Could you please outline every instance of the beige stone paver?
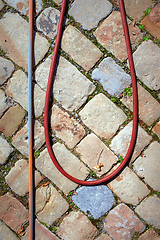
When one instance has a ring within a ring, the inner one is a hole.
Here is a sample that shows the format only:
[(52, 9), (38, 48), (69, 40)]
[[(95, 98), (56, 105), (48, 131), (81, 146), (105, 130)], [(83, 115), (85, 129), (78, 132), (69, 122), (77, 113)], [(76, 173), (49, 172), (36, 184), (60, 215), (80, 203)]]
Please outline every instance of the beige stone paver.
[(160, 240), (160, 236), (152, 229), (151, 229), (147, 231), (138, 238), (138, 240)]
[(61, 46), (62, 48), (72, 59), (86, 70), (89, 71), (87, 70), (91, 69), (100, 58), (103, 55), (99, 49), (76, 28), (70, 25), (65, 29), (65, 30), (63, 34)]
[(0, 222), (0, 234), (1, 240), (10, 239), (14, 240), (18, 240), (19, 239), (7, 226), (4, 222)]
[(98, 240), (111, 240), (111, 239), (107, 234), (103, 234), (103, 233), (97, 238), (95, 239)]
[(154, 126), (153, 131), (155, 133), (156, 133), (160, 140), (160, 121)]
[(123, 111), (120, 109), (110, 100), (109, 100), (104, 94), (100, 93), (91, 99), (79, 113), (83, 122), (93, 131), (99, 136), (108, 139), (112, 137), (115, 134), (119, 127), (126, 119), (127, 118)]
[(0, 0), (0, 10), (6, 5)]
[(2, 85), (10, 76), (14, 70), (14, 66), (12, 62), (10, 60), (0, 57), (0, 85)]
[(1, 88), (0, 91), (0, 117), (1, 117), (4, 111), (9, 107), (6, 102), (6, 98), (5, 93)]
[(10, 155), (14, 150), (6, 140), (7, 139), (4, 139), (1, 135), (0, 137), (0, 164), (5, 164), (7, 161)]

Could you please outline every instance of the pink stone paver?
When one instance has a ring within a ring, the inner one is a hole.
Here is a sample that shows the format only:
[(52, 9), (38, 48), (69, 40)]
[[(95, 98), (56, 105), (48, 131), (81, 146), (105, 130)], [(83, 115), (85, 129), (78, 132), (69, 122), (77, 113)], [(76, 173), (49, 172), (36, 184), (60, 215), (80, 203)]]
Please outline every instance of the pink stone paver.
[(113, 240), (106, 234), (102, 234), (97, 238), (95, 239), (97, 240)]
[(160, 240), (160, 236), (152, 229), (151, 229), (147, 231), (138, 238), (138, 240)]
[(154, 126), (153, 131), (153, 132), (157, 134), (160, 140), (160, 121)]

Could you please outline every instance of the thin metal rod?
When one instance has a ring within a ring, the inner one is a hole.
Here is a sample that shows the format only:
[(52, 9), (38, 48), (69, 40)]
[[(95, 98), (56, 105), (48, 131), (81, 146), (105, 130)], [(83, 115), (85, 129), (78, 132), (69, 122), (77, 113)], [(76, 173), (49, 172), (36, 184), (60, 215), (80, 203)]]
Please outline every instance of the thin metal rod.
[(34, 240), (34, 179), (33, 160), (34, 162), (33, 153), (33, 83), (32, 79), (33, 69), (33, 1), (35, 0), (30, 0), (29, 3), (29, 38), (28, 67), (28, 121), (29, 149), (29, 240)]

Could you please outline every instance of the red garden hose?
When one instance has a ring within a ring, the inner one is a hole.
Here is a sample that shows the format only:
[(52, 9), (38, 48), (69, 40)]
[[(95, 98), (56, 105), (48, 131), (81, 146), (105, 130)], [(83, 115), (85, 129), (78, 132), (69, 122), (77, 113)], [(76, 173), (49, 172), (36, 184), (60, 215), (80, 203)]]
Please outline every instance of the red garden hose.
[(62, 5), (58, 28), (55, 46), (54, 49), (49, 75), (47, 87), (45, 103), (44, 120), (45, 135), (46, 143), (47, 148), (50, 156), (56, 168), (66, 177), (72, 181), (78, 184), (83, 185), (96, 185), (104, 183), (110, 181), (122, 171), (129, 159), (133, 151), (135, 144), (137, 135), (138, 119), (138, 104), (137, 89), (135, 73), (133, 61), (132, 57), (132, 53), (129, 35), (124, 5), (123, 0), (119, 0), (119, 4), (123, 26), (126, 44), (129, 63), (131, 75), (132, 82), (133, 100), (133, 123), (132, 134), (130, 144), (125, 157), (121, 164), (111, 173), (108, 175), (100, 179), (93, 181), (86, 181), (78, 179), (68, 174), (60, 165), (54, 155), (50, 141), (49, 132), (49, 113), (50, 107), (49, 109), (50, 97), (52, 88), (53, 78), (56, 62), (57, 54), (61, 38), (62, 31), (62, 27), (66, 4), (67, 0), (63, 0)]

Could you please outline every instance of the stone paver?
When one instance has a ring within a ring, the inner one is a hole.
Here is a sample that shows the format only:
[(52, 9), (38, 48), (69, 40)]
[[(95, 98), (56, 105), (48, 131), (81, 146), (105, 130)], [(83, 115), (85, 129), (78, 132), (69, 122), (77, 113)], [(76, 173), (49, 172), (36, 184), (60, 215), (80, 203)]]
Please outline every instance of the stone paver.
[(157, 142), (153, 142), (144, 152), (144, 154), (137, 159), (133, 165), (134, 167), (135, 172), (141, 177), (144, 178), (144, 181), (156, 190), (160, 191), (160, 183), (159, 185), (160, 179), (160, 163), (159, 159), (160, 153), (160, 144)]
[(106, 234), (102, 234), (97, 238), (95, 239), (97, 240), (113, 240)]
[(5, 223), (1, 222), (0, 223), (0, 239), (3, 240), (9, 239), (14, 240), (18, 240), (19, 238), (7, 227)]
[(91, 67), (92, 68), (95, 64), (102, 56), (103, 55), (99, 49), (77, 29), (74, 27), (70, 25), (65, 30), (63, 34), (61, 46), (64, 51), (69, 55), (70, 55), (72, 59), (86, 70), (88, 71)]
[(105, 219), (104, 223), (104, 227), (105, 229), (109, 234), (112, 238), (112, 239), (117, 240), (121, 239), (126, 240), (131, 240), (132, 238), (133, 233), (138, 232), (143, 232), (144, 228), (145, 230), (145, 225), (141, 222), (131, 209), (126, 205), (122, 203), (109, 212), (109, 213)]
[[(79, 72), (75, 66), (74, 66), (68, 61), (62, 57), (61, 56), (58, 62), (58, 66), (54, 83), (53, 90), (54, 96), (59, 103), (67, 110), (71, 111), (73, 110), (77, 110), (80, 106), (84, 104), (89, 94), (90, 95), (95, 89), (95, 87), (93, 83), (86, 78), (83, 74)], [(51, 59), (50, 61), (51, 56), (49, 56), (44, 63), (40, 65), (37, 69), (35, 74), (37, 83), (44, 89), (46, 89), (50, 65)]]
[(8, 192), (9, 193), (7, 193), (1, 197), (0, 198), (0, 203), (2, 207), (0, 209), (0, 218), (12, 229), (17, 232), (20, 230), (22, 224), (28, 220), (28, 212), (22, 204)]
[[(28, 111), (28, 79), (25, 73), (21, 70), (17, 70), (10, 79), (7, 84), (6, 93), (10, 96), (21, 105), (24, 109)], [(44, 107), (45, 99), (45, 93), (36, 83), (34, 86), (34, 108), (35, 114), (37, 117), (41, 115), (43, 111)]]
[[(27, 71), (28, 69), (28, 25), (27, 21), (22, 18), (18, 13), (14, 14), (15, 13), (6, 13), (0, 21), (0, 33), (1, 31), (0, 40), (0, 44), (3, 50), (4, 50), (8, 53), (6, 55), (10, 58), (17, 64), (22, 67)], [(49, 48), (49, 44), (47, 40), (43, 37), (42, 37), (37, 33), (35, 37), (34, 49), (35, 51), (35, 64), (37, 64), (44, 56), (48, 50)]]
[(115, 201), (113, 194), (109, 188), (107, 186), (103, 185), (98, 185), (100, 186), (82, 186), (82, 187), (77, 189), (76, 192), (79, 195), (73, 195), (72, 198), (73, 201), (80, 209), (81, 210), (89, 215), (94, 217), (94, 219), (98, 219), (99, 218), (106, 213), (111, 209)]
[(139, 240), (160, 240), (160, 236), (152, 229), (151, 229), (147, 231), (142, 235), (137, 239)]
[[(109, 171), (112, 166), (112, 165), (116, 163), (118, 159), (117, 158), (109, 148), (98, 138), (95, 134), (91, 133), (92, 134), (88, 135), (77, 145), (76, 150), (79, 154), (80, 153), (82, 161), (86, 163), (93, 171), (97, 173), (98, 176), (100, 176)], [(99, 172), (96, 168), (99, 163), (102, 163), (102, 167)]]
[[(133, 122), (131, 121), (128, 125), (124, 127), (124, 129), (119, 132), (113, 139), (110, 145), (110, 147), (116, 155), (120, 155), (124, 158), (126, 154), (130, 143), (132, 131)], [(147, 146), (152, 139), (152, 137), (145, 132), (145, 130), (139, 126), (138, 127), (138, 132), (137, 137), (136, 144), (131, 160), (132, 161), (138, 157), (144, 148), (146, 146)]]
[(46, 36), (52, 39), (56, 36), (57, 32), (59, 18), (60, 16), (60, 12), (56, 9), (52, 7), (48, 7), (50, 8), (46, 8), (39, 16), (36, 21), (36, 25), (38, 30), (42, 31)]
[(4, 133), (5, 137), (9, 137), (9, 136), (13, 135), (18, 128), (22, 122), (23, 119), (25, 115), (25, 113), (24, 109), (23, 109), (17, 105), (18, 106), (16, 106), (9, 108), (9, 109), (0, 120), (0, 131), (2, 131)]
[[(67, 194), (71, 191), (76, 188), (77, 184), (69, 180), (65, 177), (57, 170), (49, 156), (47, 149), (45, 149), (35, 161), (36, 168), (53, 182), (58, 187), (66, 194)], [(55, 143), (57, 144), (53, 145), (53, 150), (55, 155), (57, 159), (60, 164), (65, 170), (67, 172), (71, 175), (82, 180), (84, 180), (87, 176), (89, 172), (88, 172), (87, 168), (83, 165), (78, 158), (74, 156), (71, 152), (66, 149), (65, 146), (59, 143)]]
[[(28, 191), (29, 193), (29, 164), (26, 160), (22, 159), (15, 163), (15, 166), (11, 168), (10, 172), (8, 174), (5, 178), (6, 182), (14, 192), (21, 196), (24, 196)], [(35, 171), (35, 188), (38, 184), (43, 178), (39, 172), (37, 171)]]
[(54, 0), (55, 3), (59, 5), (60, 4), (62, 3), (62, 0)]
[[(138, 92), (139, 110), (139, 115), (140, 119), (144, 121), (147, 125), (151, 125), (156, 120), (160, 117), (160, 105), (156, 99), (152, 97), (152, 95), (140, 85), (138, 83)], [(122, 99), (122, 103), (132, 111), (133, 111), (133, 97), (131, 96), (124, 96)]]
[[(109, 183), (108, 185), (113, 192), (124, 202), (129, 204), (136, 205), (146, 196), (150, 193), (150, 191), (142, 181), (140, 181), (136, 174), (128, 167), (126, 167), (119, 176)], [(116, 168), (115, 166), (114, 170)]]
[[(59, 240), (58, 236), (57, 238), (56, 235), (50, 232), (45, 226), (41, 224), (36, 220), (35, 223), (35, 240)], [(26, 231), (26, 233), (22, 239), (24, 240), (28, 240), (29, 238), (29, 226)]]
[(85, 131), (81, 124), (73, 118), (66, 112), (63, 112), (58, 106), (54, 105), (52, 108), (51, 123), (51, 127), (54, 132), (55, 132), (57, 137), (62, 139), (66, 144), (69, 148), (73, 148), (84, 136), (85, 135)]
[(154, 195), (147, 198), (141, 202), (141, 204), (137, 206), (135, 210), (138, 215), (146, 221), (149, 225), (153, 225), (153, 227), (160, 228), (160, 217), (159, 219), (160, 213), (160, 198), (159, 198), (155, 195)]
[(142, 21), (141, 23), (148, 32), (154, 36), (154, 37), (159, 39), (160, 41), (160, 3), (158, 3), (151, 11)]
[[(12, 143), (14, 147), (18, 149), (23, 155), (28, 156), (28, 122), (13, 138), (13, 139)], [(36, 152), (45, 142), (44, 129), (44, 127), (37, 121), (39, 120), (36, 120), (34, 126), (34, 148)]]
[(67, 202), (65, 200), (51, 184), (48, 186), (39, 188), (36, 192), (36, 200), (39, 205), (43, 200), (44, 205), (42, 209), (38, 208), (39, 212), (37, 213), (37, 217), (40, 221), (44, 222), (48, 225), (52, 225), (54, 221), (55, 221), (59, 218), (67, 211), (69, 206)]
[(160, 70), (159, 66), (160, 58), (160, 48), (150, 40), (142, 42), (142, 43), (134, 53), (133, 56), (136, 73), (137, 77), (147, 86), (151, 89), (153, 90), (157, 90), (160, 89), (160, 84), (159, 80)]
[(111, 138), (116, 132), (121, 124), (126, 120), (126, 116), (123, 112), (123, 111), (118, 108), (112, 101), (107, 98), (104, 94), (100, 93), (101, 94), (96, 95), (93, 99), (88, 102), (83, 109), (79, 113), (83, 122), (92, 130), (98, 135), (107, 139)]
[[(120, 12), (116, 11), (113, 11), (111, 15), (103, 21), (103, 23), (98, 27), (94, 33), (99, 43), (114, 55), (119, 59), (123, 61), (128, 58), (127, 57), (126, 45), (124, 35), (122, 24), (121, 16)], [(133, 26), (133, 24), (128, 18), (128, 23), (130, 36), (132, 47), (133, 47), (137, 44), (141, 37), (141, 33), (139, 28), (137, 26)]]
[(1, 88), (0, 90), (0, 117), (1, 117), (3, 113), (8, 107), (7, 103), (6, 102), (6, 98), (5, 93)]
[(0, 136), (0, 164), (5, 164), (8, 159), (8, 158), (10, 155), (14, 150), (6, 140)]
[(153, 132), (157, 134), (160, 140), (160, 121), (154, 126), (153, 131)]
[(2, 85), (10, 76), (14, 70), (14, 66), (12, 62), (7, 59), (0, 57), (0, 85)]
[(77, 22), (81, 23), (82, 27), (85, 29), (90, 30), (98, 26), (99, 21), (109, 15), (112, 10), (112, 4), (107, 0), (98, 0), (100, 1), (92, 0), (75, 0), (71, 7), (69, 11), (69, 15), (71, 15)]
[(109, 94), (114, 95), (117, 97), (121, 97), (120, 96), (123, 91), (125, 87), (126, 88), (131, 84), (131, 80), (130, 75), (126, 74), (126, 72), (118, 65), (115, 62), (112, 58), (108, 57), (107, 59), (106, 57), (92, 73), (92, 78), (95, 80), (99, 81), (103, 86), (103, 87)]
[(80, 212), (71, 212), (68, 216), (64, 218), (57, 231), (57, 234), (61, 237), (66, 240), (75, 240), (73, 239), (80, 240), (85, 240), (83, 239), (93, 240), (95, 236), (96, 236), (98, 232), (95, 226), (93, 225), (92, 224), (85, 215)]
[(4, 3), (0, 0), (0, 10), (4, 7)]

